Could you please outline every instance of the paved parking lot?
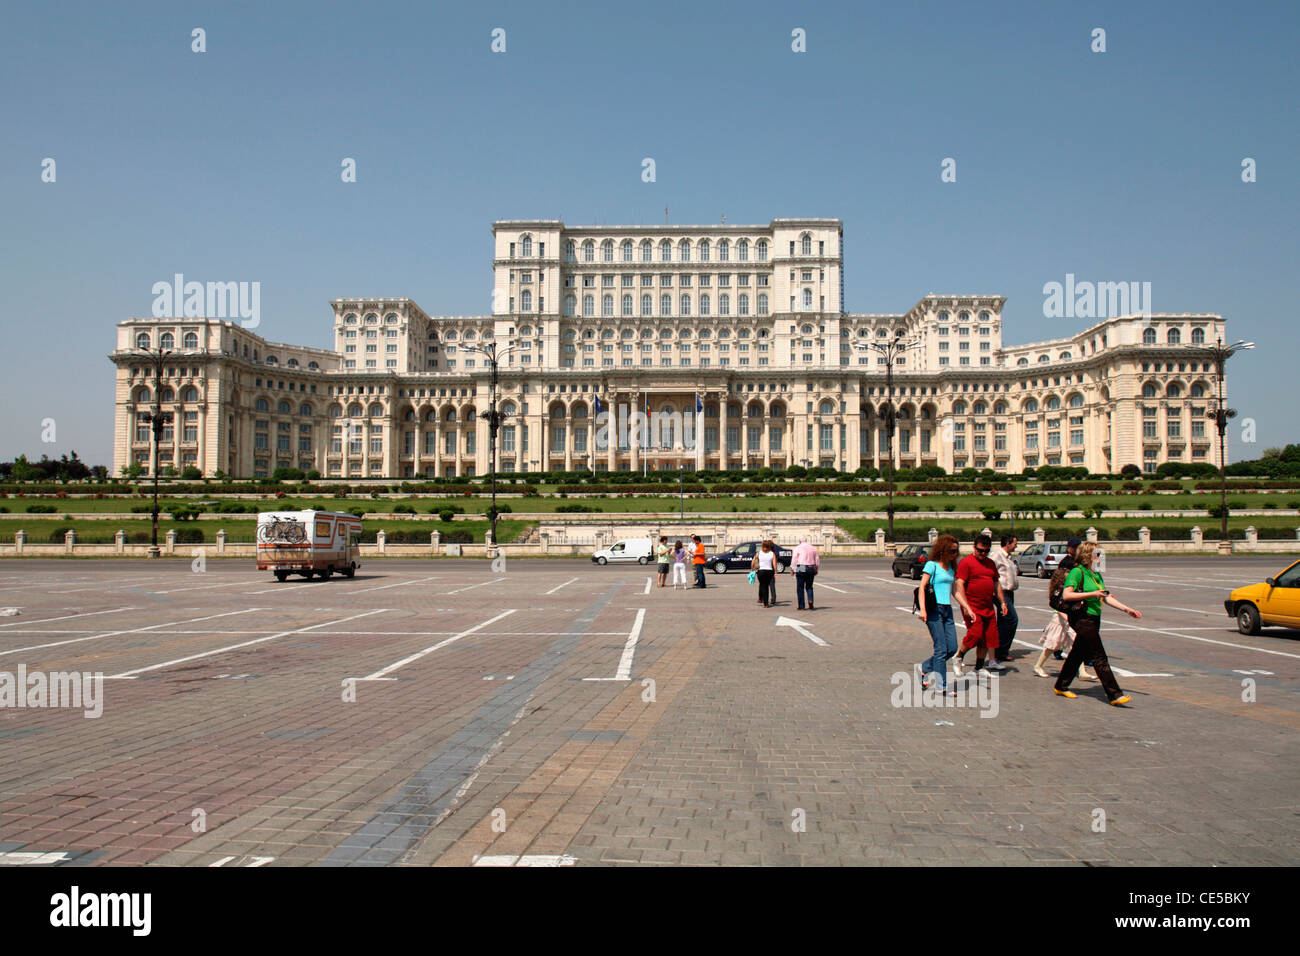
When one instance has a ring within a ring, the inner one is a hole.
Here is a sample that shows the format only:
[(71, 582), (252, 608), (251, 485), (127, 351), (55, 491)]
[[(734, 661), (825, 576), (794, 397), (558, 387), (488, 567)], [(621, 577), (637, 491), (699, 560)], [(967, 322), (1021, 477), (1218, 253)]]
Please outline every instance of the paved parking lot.
[(103, 691), (91, 707), (0, 707), (0, 864), (346, 865), (971, 863), (1284, 864), (1296, 863), (1300, 646), (1294, 631), (1240, 636), (1221, 607), (1229, 587), (1261, 580), (1289, 563), (1287, 558), (1111, 558), (1107, 579), (1122, 600), (1147, 613), (1138, 623), (1108, 610), (1102, 633), (1132, 707), (1110, 708), (1096, 684), (1077, 684), (1078, 700), (1059, 699), (1031, 670), (1045, 611), (1045, 582), (1025, 580), (1018, 599), (1022, 625), (1011, 671), (957, 707), (930, 707), (896, 676), (930, 653), (925, 627), (909, 614), (912, 582), (894, 580), (885, 561), (826, 560), (813, 613), (795, 611), (792, 580), (781, 577), (778, 608), (763, 610), (743, 574), (709, 575), (707, 592), (650, 588), (651, 567), (595, 567), (585, 560), (513, 561), (495, 572), (485, 561), (368, 561), (353, 580), (278, 583), (245, 560), (211, 560), (197, 573), (187, 561), (11, 561), (0, 564), (0, 605), (20, 612), (0, 619), (0, 673), (100, 672)]

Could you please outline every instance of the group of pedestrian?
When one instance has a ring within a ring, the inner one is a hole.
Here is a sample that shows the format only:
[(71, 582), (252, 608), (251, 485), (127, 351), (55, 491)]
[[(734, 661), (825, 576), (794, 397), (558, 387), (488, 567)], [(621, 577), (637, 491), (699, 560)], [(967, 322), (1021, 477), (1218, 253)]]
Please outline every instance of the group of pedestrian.
[[(691, 535), (689, 547), (679, 539), (670, 545), (667, 536), (660, 535), (655, 550), (659, 588), (667, 588), (670, 571), (672, 576), (672, 588), (687, 588), (686, 566), (693, 565), (695, 576), (694, 590), (706, 588), (704, 571), (707, 559), (705, 547), (699, 535)], [(798, 610), (815, 610), (813, 581), (820, 568), (820, 556), (816, 547), (810, 543), (807, 535), (802, 535), (791, 556), (790, 563), (795, 579)], [(777, 605), (776, 576), (780, 568), (779, 550), (775, 542), (768, 539), (761, 542), (751, 561), (751, 573), (758, 586), (757, 603), (769, 608)]]
[(695, 583), (692, 588), (701, 589), (706, 587), (704, 572), (706, 557), (706, 550), (699, 536), (692, 534), (689, 546), (685, 545), (680, 539), (669, 545), (667, 536), (661, 535), (655, 549), (655, 555), (658, 577), (658, 587), (663, 588), (668, 587), (668, 577), (671, 569), (673, 590), (680, 586), (684, 591), (687, 587), (687, 565), (693, 566), (695, 574)]
[[(982, 533), (975, 537), (974, 553), (961, 558), (958, 540), (950, 534), (939, 535), (932, 546), (917, 589), (916, 608), (932, 637), (933, 655), (916, 666), (924, 688), (933, 683), (941, 695), (956, 696), (948, 687), (947, 670), (950, 661), (955, 677), (963, 677), (966, 653), (976, 650), (975, 672), (1004, 673), (1019, 623), (1015, 600), (1020, 574), (1013, 558), (1019, 541), (1013, 534), (1004, 534), (995, 550), (990, 534)], [(1043, 646), (1033, 670), (1038, 677), (1051, 676), (1042, 668), (1050, 651), (1064, 661), (1054, 686), (1054, 693), (1071, 699), (1078, 696), (1068, 689), (1076, 675), (1100, 682), (1111, 704), (1123, 705), (1132, 699), (1119, 688), (1100, 638), (1100, 617), (1103, 602), (1139, 620), (1142, 614), (1114, 598), (1095, 566), (1096, 545), (1076, 538), (1067, 542), (1067, 553), (1049, 585), (1049, 604), (1054, 612), (1043, 632)], [(954, 608), (961, 612), (966, 631), (961, 641), (957, 641)], [(1089, 663), (1096, 675), (1086, 670)]]

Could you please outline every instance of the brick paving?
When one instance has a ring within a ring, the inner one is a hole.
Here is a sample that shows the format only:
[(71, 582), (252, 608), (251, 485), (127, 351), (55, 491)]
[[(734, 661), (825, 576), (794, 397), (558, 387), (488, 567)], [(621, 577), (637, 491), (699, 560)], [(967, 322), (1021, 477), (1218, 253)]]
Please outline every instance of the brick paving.
[[(1295, 631), (1239, 636), (1221, 609), (1228, 588), (1276, 573), (1286, 558), (1113, 559), (1107, 578), (1122, 600), (1147, 612), (1140, 623), (1107, 612), (1102, 635), (1133, 706), (1111, 709), (1095, 684), (1076, 685), (1078, 700), (1057, 699), (1031, 669), (1037, 649), (1018, 644), (1010, 673), (997, 680), (997, 716), (987, 719), (976, 707), (894, 707), (894, 676), (929, 654), (925, 627), (907, 613), (913, 584), (893, 579), (884, 561), (825, 561), (814, 612), (797, 612), (788, 578), (777, 609), (759, 608), (743, 574), (711, 575), (707, 592), (644, 591), (650, 568), (593, 566), (583, 560), (513, 561), (502, 575), (475, 561), (369, 561), (355, 580), (280, 584), (239, 560), (210, 560), (201, 574), (184, 561), (8, 561), (0, 564), (0, 604), (22, 612), (0, 620), (0, 672), (102, 671), (103, 715), (93, 720), (72, 709), (0, 707), (0, 852), (65, 853), (65, 865), (458, 865), (515, 860), (585, 865), (1021, 864), (1292, 864), (1296, 863), (1300, 650)], [(1025, 580), (1019, 596), (1022, 641), (1033, 642), (1046, 618), (1043, 581)], [(802, 621), (827, 647), (775, 622), (782, 615)], [(634, 635), (630, 680), (612, 680)], [(1256, 681), (1256, 700), (1243, 702), (1243, 680)]]

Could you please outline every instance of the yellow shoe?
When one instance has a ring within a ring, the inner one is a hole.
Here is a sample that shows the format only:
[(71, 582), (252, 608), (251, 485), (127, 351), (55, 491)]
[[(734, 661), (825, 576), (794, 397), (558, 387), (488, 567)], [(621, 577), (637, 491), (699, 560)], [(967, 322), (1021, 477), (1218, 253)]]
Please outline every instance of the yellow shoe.
[(1114, 700), (1110, 701), (1110, 704), (1114, 706), (1118, 706), (1126, 704), (1131, 701), (1131, 697), (1128, 695), (1124, 695)]
[(1068, 690), (1063, 690), (1053, 687), (1053, 692), (1057, 695), (1072, 699), (1077, 698), (1076, 694)]

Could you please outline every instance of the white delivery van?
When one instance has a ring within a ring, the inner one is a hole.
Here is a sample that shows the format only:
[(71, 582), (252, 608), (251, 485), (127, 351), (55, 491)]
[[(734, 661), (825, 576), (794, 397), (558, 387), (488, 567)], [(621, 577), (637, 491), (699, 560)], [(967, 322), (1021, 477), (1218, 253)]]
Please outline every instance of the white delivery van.
[(636, 562), (642, 565), (649, 563), (653, 559), (652, 541), (648, 538), (624, 539), (617, 541), (608, 548), (595, 552), (592, 557), (593, 564), (605, 565), (612, 562)]
[(292, 573), (301, 574), (309, 580), (316, 574), (324, 580), (336, 571), (351, 579), (359, 565), (359, 540), (362, 530), (361, 519), (349, 513), (307, 510), (263, 512), (258, 515), (256, 550), (258, 570), (272, 570), (278, 580), (283, 581)]

